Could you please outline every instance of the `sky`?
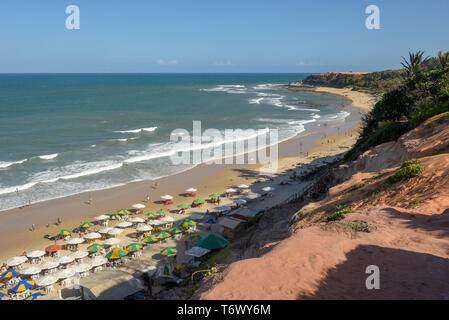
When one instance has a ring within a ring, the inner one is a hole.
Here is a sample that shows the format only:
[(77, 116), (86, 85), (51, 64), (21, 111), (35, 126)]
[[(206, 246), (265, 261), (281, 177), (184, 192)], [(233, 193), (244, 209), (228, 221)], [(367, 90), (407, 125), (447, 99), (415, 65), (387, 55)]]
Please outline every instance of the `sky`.
[[(306, 0), (238, 0), (195, 0), (191, 1), (119, 0), (1, 0), (0, 5), (0, 73), (101, 73), (105, 72), (180, 73), (198, 72), (287, 73), (341, 71), (371, 71), (400, 68), (401, 56), (407, 56), (409, 51), (424, 50), (427, 55), (435, 55), (440, 50), (449, 52), (449, 1), (445, 0)], [(380, 10), (380, 30), (368, 30), (364, 24), (368, 15), (364, 12), (368, 5), (377, 5)], [(80, 11), (80, 30), (70, 30), (66, 29), (66, 8), (70, 5), (77, 5)]]

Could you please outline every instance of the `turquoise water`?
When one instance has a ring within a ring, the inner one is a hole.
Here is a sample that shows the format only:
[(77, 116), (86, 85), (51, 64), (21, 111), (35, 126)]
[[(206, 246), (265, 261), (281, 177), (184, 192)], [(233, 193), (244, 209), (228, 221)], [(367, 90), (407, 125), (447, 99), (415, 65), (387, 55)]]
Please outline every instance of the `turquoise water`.
[(192, 121), (201, 120), (203, 129), (278, 129), (280, 141), (317, 128), (324, 123), (342, 121), (347, 114), (341, 107), (344, 98), (309, 92), (290, 92), (281, 85), (304, 78), (306, 74), (54, 74), (4, 75), (0, 79), (0, 210), (16, 207), (30, 200), (34, 202), (70, 195), (85, 191), (102, 189), (141, 180), (158, 178), (189, 169), (194, 165), (173, 165), (167, 157), (181, 146), (170, 141), (170, 134), (174, 129), (182, 128), (192, 132)]

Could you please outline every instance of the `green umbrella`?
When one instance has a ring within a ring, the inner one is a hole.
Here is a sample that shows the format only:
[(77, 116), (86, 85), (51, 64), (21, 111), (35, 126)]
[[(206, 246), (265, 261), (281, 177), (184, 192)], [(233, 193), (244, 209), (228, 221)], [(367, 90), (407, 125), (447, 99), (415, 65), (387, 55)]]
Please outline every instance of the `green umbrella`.
[(169, 232), (174, 234), (179, 233), (185, 232), (184, 231), (184, 229), (179, 226), (176, 226), (172, 228), (172, 230), (171, 228)]
[(186, 204), (181, 204), (176, 207), (183, 209), (187, 209), (190, 208), (190, 205)]
[(116, 220), (117, 219), (116, 214), (117, 213), (112, 213), (108, 212), (107, 215), (109, 215), (111, 220)]
[(229, 243), (227, 240), (221, 237), (214, 234), (211, 234), (196, 243), (196, 246), (211, 250), (216, 249), (222, 248), (226, 247)]
[(171, 235), (170, 233), (164, 231), (160, 232), (153, 236), (159, 239), (164, 239), (170, 237)]
[(221, 196), (221, 195), (217, 193), (212, 193), (214, 194), (210, 194), (209, 197), (212, 198), (217, 198)]
[(62, 229), (58, 234), (58, 235), (63, 236), (65, 236), (71, 234), (71, 231), (66, 229)]
[(157, 218), (157, 215), (151, 212), (147, 213), (146, 216), (148, 216), (150, 218)]
[(126, 215), (131, 213), (127, 210), (123, 209), (120, 210), (119, 211), (118, 209), (117, 214), (122, 215)]
[(81, 224), (80, 227), (81, 228), (88, 228), (93, 226), (93, 224), (89, 222), (85, 222)]
[(154, 243), (158, 241), (160, 239), (158, 239), (153, 236), (148, 236), (142, 240), (143, 242), (148, 243)]
[(156, 212), (159, 214), (164, 215), (169, 213), (169, 211), (164, 209), (162, 209)]
[(111, 260), (116, 259), (118, 259), (122, 257), (127, 255), (128, 253), (128, 252), (119, 248), (115, 248), (107, 254), (106, 257), (107, 258)]
[(93, 244), (87, 248), (87, 251), (91, 253), (97, 252), (101, 250), (104, 250), (105, 249), (103, 245), (96, 243)]
[(181, 227), (185, 229), (192, 227), (194, 227), (196, 224), (197, 223), (189, 219), (185, 219), (178, 225)]
[(205, 203), (205, 200), (203, 199), (197, 199), (193, 201), (194, 204), (198, 204)]
[(176, 249), (171, 247), (168, 247), (164, 249), (159, 252), (163, 255), (170, 256), (176, 254), (177, 254), (177, 250)]
[(129, 244), (126, 248), (126, 250), (129, 252), (135, 252), (143, 248), (144, 247), (140, 244), (136, 243), (133, 243)]
[(195, 234), (191, 236), (188, 238), (194, 242), (196, 242), (202, 239), (204, 237), (199, 234)]

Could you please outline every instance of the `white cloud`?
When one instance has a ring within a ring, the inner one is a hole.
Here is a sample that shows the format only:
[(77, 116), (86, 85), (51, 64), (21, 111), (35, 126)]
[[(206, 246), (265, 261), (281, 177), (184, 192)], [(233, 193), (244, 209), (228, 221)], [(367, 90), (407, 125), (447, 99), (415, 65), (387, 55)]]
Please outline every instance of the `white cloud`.
[(158, 63), (156, 64), (163, 65), (177, 65), (179, 63), (177, 59), (166, 61), (162, 59), (158, 59), (156, 62)]

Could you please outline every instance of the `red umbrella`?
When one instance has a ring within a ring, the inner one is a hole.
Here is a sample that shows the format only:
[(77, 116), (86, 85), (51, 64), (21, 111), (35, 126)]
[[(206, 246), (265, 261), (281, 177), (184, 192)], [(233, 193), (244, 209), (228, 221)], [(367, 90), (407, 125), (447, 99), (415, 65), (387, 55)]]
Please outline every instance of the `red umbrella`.
[(48, 253), (53, 253), (58, 251), (62, 249), (62, 246), (58, 245), (54, 244), (56, 245), (52, 245), (46, 248), (45, 251)]

